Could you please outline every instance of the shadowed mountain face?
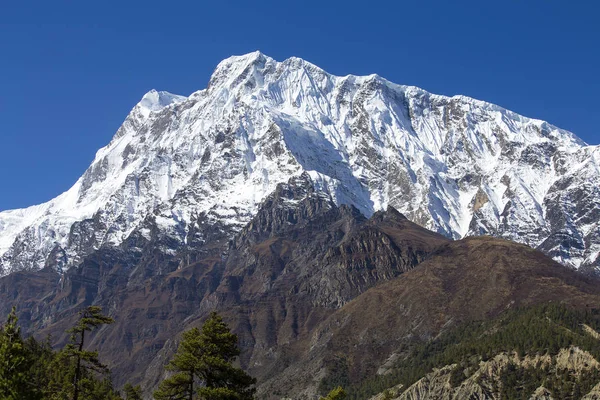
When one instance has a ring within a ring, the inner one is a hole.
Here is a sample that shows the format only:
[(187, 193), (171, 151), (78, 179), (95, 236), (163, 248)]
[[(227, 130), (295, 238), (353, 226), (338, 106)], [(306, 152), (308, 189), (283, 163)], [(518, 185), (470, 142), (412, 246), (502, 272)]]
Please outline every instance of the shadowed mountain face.
[(307, 173), (277, 186), (248, 224), (232, 237), (224, 226), (208, 223), (202, 214), (194, 218), (198, 235), (188, 235), (187, 244), (175, 246), (156, 226), (152, 217), (144, 221), (144, 232), (134, 231), (121, 245), (102, 248), (85, 257), (80, 264), (62, 275), (50, 269), (12, 274), (0, 279), (0, 312), (6, 314), (15, 303), (26, 331), (42, 336), (50, 332), (60, 343), (66, 340), (65, 332), (81, 306), (98, 303), (117, 323), (104, 327), (93, 336), (89, 345), (100, 349), (101, 358), (112, 367), (117, 385), (128, 381), (144, 384), (148, 394), (163, 375), (162, 368), (175, 349), (179, 333), (198, 324), (214, 309), (220, 312), (240, 338), (242, 366), (259, 379), (259, 398), (314, 398), (322, 381), (342, 371), (345, 378), (355, 383), (386, 368), (414, 341), (424, 341), (461, 322), (490, 318), (512, 307), (556, 300), (581, 307), (600, 303), (600, 290), (597, 282), (562, 266), (529, 247), (504, 240), (484, 237), (453, 241), (412, 223), (392, 207), (366, 218), (353, 206), (337, 206), (330, 196), (317, 189)]

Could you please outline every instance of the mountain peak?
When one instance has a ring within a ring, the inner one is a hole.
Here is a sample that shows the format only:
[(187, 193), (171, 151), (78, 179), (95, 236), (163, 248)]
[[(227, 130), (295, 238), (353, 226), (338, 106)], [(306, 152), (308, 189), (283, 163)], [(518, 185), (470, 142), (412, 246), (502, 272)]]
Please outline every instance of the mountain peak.
[(225, 65), (238, 64), (242, 64), (246, 65), (260, 59), (272, 59), (267, 56), (257, 49), (256, 51), (255, 51), (240, 55), (234, 55), (227, 58), (223, 60), (218, 64), (217, 68)]
[[(260, 204), (282, 183), (306, 173), (311, 178), (315, 194), (331, 198), (336, 205), (351, 204), (367, 216), (391, 206), (415, 223), (453, 238), (485, 234), (514, 239), (542, 249), (571, 266), (597, 266), (600, 261), (600, 230), (595, 205), (599, 200), (598, 157), (571, 133), (484, 102), (462, 97), (439, 96), (413, 87), (394, 84), (376, 75), (336, 77), (295, 56), (280, 63), (258, 51), (228, 58), (219, 63), (207, 87), (189, 98), (151, 89), (136, 106), (107, 147), (99, 150), (92, 165), (67, 195), (53, 200), (43, 213), (0, 212), (0, 275), (25, 266), (42, 267), (55, 247), (64, 249), (67, 266), (74, 265), (83, 254), (107, 245), (119, 245), (148, 218), (156, 220), (158, 230), (179, 244), (186, 239), (194, 216), (202, 215), (207, 224), (224, 224), (228, 232), (238, 231), (255, 216)], [(186, 104), (175, 112), (159, 112), (184, 100)]]
[(159, 111), (164, 108), (172, 104), (181, 102), (187, 99), (187, 97), (174, 94), (164, 91), (159, 91), (152, 89), (144, 95), (138, 104), (139, 108), (148, 112), (154, 112)]
[(209, 88), (220, 82), (227, 82), (231, 83), (237, 81), (240, 76), (248, 73), (251, 66), (259, 67), (269, 63), (275, 64), (277, 62), (273, 59), (266, 56), (259, 51), (256, 51), (242, 55), (231, 56), (225, 59), (218, 64), (209, 81)]

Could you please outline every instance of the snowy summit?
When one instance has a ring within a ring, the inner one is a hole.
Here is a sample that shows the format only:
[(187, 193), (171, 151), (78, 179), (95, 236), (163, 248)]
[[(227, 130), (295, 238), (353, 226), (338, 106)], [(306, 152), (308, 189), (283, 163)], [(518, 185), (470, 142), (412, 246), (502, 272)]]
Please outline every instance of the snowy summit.
[[(31, 208), (0, 212), (0, 274), (51, 267), (63, 270), (77, 264), (84, 257), (102, 247), (116, 247), (134, 234), (143, 237), (158, 233), (170, 239), (169, 243), (184, 244), (198, 215), (235, 233), (252, 217), (261, 201), (279, 184), (306, 172), (316, 188), (338, 203), (351, 203), (367, 215), (392, 205), (414, 222), (453, 238), (486, 234), (508, 238), (538, 248), (565, 264), (578, 268), (599, 268), (600, 245), (600, 147), (587, 145), (574, 135), (540, 120), (527, 118), (498, 106), (463, 96), (448, 97), (432, 94), (418, 88), (394, 84), (376, 75), (337, 77), (298, 57), (278, 62), (258, 52), (224, 59), (215, 69), (207, 88), (186, 97), (152, 90), (134, 107), (109, 144), (97, 152), (95, 160), (71, 189), (49, 202)], [(174, 251), (166, 245), (160, 252)]]

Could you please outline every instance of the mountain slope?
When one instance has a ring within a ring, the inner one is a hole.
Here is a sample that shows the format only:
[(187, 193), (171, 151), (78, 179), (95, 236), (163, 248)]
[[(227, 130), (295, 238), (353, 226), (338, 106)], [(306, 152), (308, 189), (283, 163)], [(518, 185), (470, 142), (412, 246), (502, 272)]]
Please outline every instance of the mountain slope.
[[(255, 216), (229, 241), (223, 231), (201, 230), (213, 238), (211, 247), (196, 239), (167, 255), (160, 247), (176, 248), (169, 238), (161, 235), (153, 220), (144, 221), (150, 240), (135, 231), (119, 246), (102, 248), (85, 257), (79, 265), (62, 274), (49, 268), (38, 271), (22, 271), (0, 278), (0, 313), (8, 313), (12, 305), (16, 305), (26, 332), (44, 336), (50, 333), (58, 346), (69, 338), (66, 331), (83, 305), (97, 304), (117, 321), (90, 336), (90, 346), (99, 349), (102, 359), (111, 366), (117, 386), (127, 382), (142, 383), (148, 395), (163, 376), (163, 366), (175, 350), (180, 332), (200, 324), (212, 310), (217, 310), (240, 337), (241, 365), (259, 380), (259, 398), (313, 399), (336, 381), (359, 383), (391, 368), (414, 345), (430, 340), (446, 330), (476, 320), (495, 318), (506, 310), (553, 301), (580, 308), (600, 303), (600, 288), (596, 279), (567, 269), (525, 245), (489, 237), (476, 237), (453, 241), (421, 227), (391, 208), (366, 218), (350, 205), (337, 206), (331, 197), (318, 190), (307, 173), (278, 186), (261, 205)], [(194, 224), (202, 227), (201, 217)]]
[[(452, 242), (438, 247), (428, 258), (397, 278), (372, 287), (325, 319), (311, 334), (310, 347), (303, 348), (307, 355), (301, 361), (262, 384), (262, 390), (268, 392), (283, 387), (291, 393), (303, 393), (309, 398), (313, 390), (321, 385), (323, 393), (335, 385), (353, 386), (367, 378), (390, 372), (399, 361), (408, 356), (413, 345), (427, 342), (436, 338), (440, 333), (473, 321), (484, 321), (498, 317), (507, 310), (554, 302), (578, 308), (595, 307), (600, 298), (597, 280), (564, 268), (539, 252), (528, 247), (505, 240), (487, 237), (475, 237)], [(417, 360), (408, 370), (422, 367)], [(312, 384), (306, 388), (306, 383), (296, 384), (301, 378)]]
[[(152, 251), (164, 243), (159, 236), (147, 244), (134, 234), (117, 249), (103, 248), (85, 257), (80, 264), (61, 275), (51, 269), (13, 273), (0, 279), (0, 313), (17, 304), (26, 332), (49, 333), (60, 343), (69, 337), (64, 331), (72, 323), (78, 309), (85, 304), (99, 304), (117, 321), (90, 338), (92, 344), (99, 347), (105, 360), (111, 364), (118, 384), (124, 379), (140, 382), (150, 391), (161, 376), (164, 360), (172, 354), (175, 339), (181, 330), (196, 324), (212, 310), (219, 310), (240, 336), (240, 344), (243, 350), (242, 363), (261, 379), (274, 375), (281, 365), (303, 357), (302, 353), (283, 348), (288, 345), (295, 347), (305, 343), (306, 335), (321, 321), (351, 299), (380, 282), (394, 278), (415, 266), (436, 248), (449, 240), (409, 221), (394, 210), (379, 212), (367, 219), (351, 206), (336, 206), (332, 200), (315, 189), (307, 174), (279, 186), (263, 203), (257, 214), (231, 242), (223, 242), (221, 248), (209, 251), (199, 243), (192, 243), (171, 256)], [(183, 260), (193, 260), (187, 267), (180, 267)]]
[[(368, 216), (391, 205), (418, 224), (455, 239), (470, 235), (488, 234), (516, 240), (542, 250), (560, 262), (579, 268), (597, 268), (600, 251), (600, 184), (599, 180), (600, 148), (586, 145), (572, 134), (542, 121), (526, 118), (497, 106), (462, 96), (449, 97), (434, 95), (418, 88), (393, 84), (376, 75), (336, 77), (297, 57), (278, 62), (258, 52), (222, 60), (213, 74), (207, 88), (184, 97), (152, 90), (135, 106), (108, 146), (99, 150), (93, 163), (70, 190), (47, 203), (25, 209), (0, 212), (0, 274), (48, 266), (63, 271), (102, 247), (117, 247), (134, 232), (149, 238), (145, 224), (151, 219), (160, 233), (176, 246), (185, 244), (193, 231), (196, 240), (207, 241), (194, 226), (198, 218), (221, 229), (230, 238), (252, 218), (262, 200), (275, 189), (277, 184), (308, 172), (319, 190), (332, 196), (336, 204), (350, 204)], [(160, 250), (167, 254), (175, 249), (166, 246)]]
[(369, 400), (416, 399), (456, 399), (475, 398), (498, 399), (566, 399), (597, 398), (600, 377), (600, 342), (598, 338), (599, 319), (598, 310), (582, 310), (555, 303), (510, 309), (496, 318), (469, 323), (447, 330), (431, 341), (414, 346), (405, 357), (399, 360), (385, 373), (362, 383), (350, 393), (349, 399), (366, 399), (371, 393), (382, 392)]

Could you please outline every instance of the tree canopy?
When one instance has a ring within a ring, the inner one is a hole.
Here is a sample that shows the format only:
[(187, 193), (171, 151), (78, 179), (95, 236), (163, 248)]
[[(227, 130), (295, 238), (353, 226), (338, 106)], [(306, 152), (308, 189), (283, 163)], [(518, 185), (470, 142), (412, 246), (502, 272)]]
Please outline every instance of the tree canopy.
[(167, 371), (172, 371), (173, 375), (164, 380), (154, 394), (155, 400), (191, 400), (195, 399), (216, 400), (245, 400), (253, 398), (255, 391), (254, 387), (256, 380), (239, 368), (235, 367), (233, 363), (240, 353), (237, 343), (237, 336), (231, 332), (219, 314), (212, 312), (201, 329), (193, 328), (184, 332), (176, 354), (166, 367)]
[(17, 324), (18, 320), (14, 306), (5, 324), (0, 332), (0, 398), (8, 400), (31, 399), (39, 398), (38, 390), (33, 384), (29, 377), (29, 371), (33, 364), (33, 360), (28, 353), (27, 348), (21, 336), (20, 328)]
[(321, 399), (319, 400), (342, 400), (346, 399), (347, 395), (344, 389), (340, 386), (338, 386), (338, 387), (330, 391), (326, 397), (321, 397)]
[[(97, 351), (86, 348), (90, 333), (104, 325), (114, 323), (113, 319), (103, 314), (99, 306), (90, 306), (81, 310), (74, 326), (67, 331), (70, 335), (70, 340), (63, 349), (57, 351), (52, 348), (50, 337), (40, 342), (31, 337), (26, 340), (22, 338), (16, 311), (14, 307), (0, 330), (0, 400), (142, 400), (142, 388), (128, 383), (123, 387), (122, 396), (113, 386), (109, 368), (101, 362)], [(238, 340), (218, 314), (212, 312), (201, 329), (194, 328), (184, 332), (177, 352), (165, 368), (173, 374), (163, 381), (153, 396), (157, 399), (253, 400), (256, 380), (233, 364), (241, 352), (236, 344)]]
[(99, 361), (97, 352), (84, 349), (85, 333), (105, 324), (112, 323), (112, 319), (103, 315), (100, 307), (90, 306), (80, 312), (80, 316), (74, 327), (70, 329), (71, 339), (64, 349), (57, 351), (53, 350), (49, 338), (44, 342), (38, 342), (32, 337), (26, 340), (22, 338), (15, 308), (9, 315), (7, 321), (0, 331), (0, 400), (91, 400), (95, 399), (114, 400), (122, 398), (113, 387), (108, 368)]

